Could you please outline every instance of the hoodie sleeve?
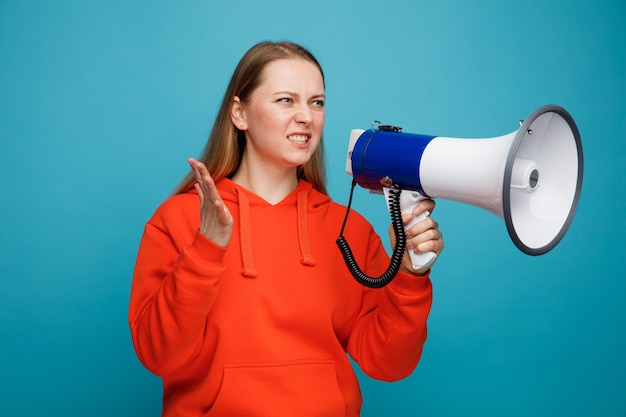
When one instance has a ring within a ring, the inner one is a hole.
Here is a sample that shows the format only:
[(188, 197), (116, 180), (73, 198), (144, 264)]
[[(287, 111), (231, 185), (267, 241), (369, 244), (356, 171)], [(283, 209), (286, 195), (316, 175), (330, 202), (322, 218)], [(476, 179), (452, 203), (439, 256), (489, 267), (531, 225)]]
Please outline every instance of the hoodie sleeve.
[[(391, 283), (380, 289), (364, 288), (361, 309), (348, 342), (348, 352), (359, 365), (363, 372), (373, 378), (385, 381), (395, 381), (409, 376), (418, 364), (427, 335), (426, 321), (430, 311), (432, 300), (432, 286), (428, 275), (416, 276), (400, 272)], [(378, 236), (372, 231), (368, 251), (366, 271), (373, 275), (382, 273), (389, 263), (389, 258)]]
[[(161, 376), (178, 370), (198, 354), (204, 335), (206, 319), (217, 295), (219, 279), (224, 270), (223, 260), (225, 249), (216, 245), (194, 229), (186, 227), (186, 235), (173, 237), (168, 233), (164, 223), (154, 219), (146, 225), (139, 249), (133, 279), (129, 311), (129, 321), (133, 343), (140, 361), (152, 372)], [(185, 239), (188, 243), (182, 244)]]

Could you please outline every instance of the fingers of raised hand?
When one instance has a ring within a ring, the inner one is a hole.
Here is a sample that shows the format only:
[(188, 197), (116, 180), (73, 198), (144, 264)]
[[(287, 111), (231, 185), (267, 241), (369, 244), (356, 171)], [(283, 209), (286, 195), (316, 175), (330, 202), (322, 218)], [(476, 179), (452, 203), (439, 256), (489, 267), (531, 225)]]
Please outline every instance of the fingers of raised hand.
[(211, 189), (214, 185), (213, 180), (204, 164), (192, 158), (189, 158), (188, 161), (194, 173), (195, 178), (197, 183), (203, 191), (207, 191)]

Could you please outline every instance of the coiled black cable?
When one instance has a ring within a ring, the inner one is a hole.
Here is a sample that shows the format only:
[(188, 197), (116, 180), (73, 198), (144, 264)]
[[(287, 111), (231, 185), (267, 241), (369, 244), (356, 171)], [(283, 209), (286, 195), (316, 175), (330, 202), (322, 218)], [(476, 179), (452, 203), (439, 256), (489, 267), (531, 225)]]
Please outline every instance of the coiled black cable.
[(342, 253), (346, 265), (353, 276), (358, 282), (365, 286), (372, 288), (382, 288), (391, 282), (395, 277), (400, 267), (406, 246), (406, 238), (402, 221), (400, 205), (400, 197), (401, 189), (394, 183), (390, 188), (389, 209), (391, 216), (393, 228), (396, 239), (396, 244), (391, 257), (389, 266), (385, 272), (379, 277), (372, 277), (367, 275), (360, 269), (346, 240), (343, 236), (343, 232), (346, 224), (351, 204), (356, 181), (353, 180), (345, 218), (340, 233), (340, 235), (336, 242)]

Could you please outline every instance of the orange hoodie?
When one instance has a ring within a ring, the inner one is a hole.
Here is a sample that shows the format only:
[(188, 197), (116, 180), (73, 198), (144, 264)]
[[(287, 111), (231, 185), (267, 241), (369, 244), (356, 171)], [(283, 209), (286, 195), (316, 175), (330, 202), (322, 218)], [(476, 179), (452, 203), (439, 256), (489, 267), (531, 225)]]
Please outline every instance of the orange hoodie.
[[(169, 198), (157, 210), (146, 226), (139, 250), (133, 280), (129, 312), (129, 321), (136, 353), (144, 366), (164, 380), (163, 416), (325, 416), (358, 416), (361, 408), (361, 392), (347, 352), (367, 375), (380, 380), (392, 381), (407, 377), (417, 365), (426, 337), (426, 322), (432, 298), (430, 279), (401, 273), (383, 289), (369, 289), (358, 284), (349, 272), (335, 243), (345, 214), (345, 208), (313, 189), (308, 182), (300, 181), (296, 190), (275, 206), (225, 178), (217, 183), (221, 195), (235, 219), (233, 235), (227, 248), (219, 247), (199, 233), (199, 201), (195, 190)], [(344, 233), (361, 268), (370, 275), (378, 276), (387, 268), (389, 258), (378, 236), (363, 217), (352, 211)]]

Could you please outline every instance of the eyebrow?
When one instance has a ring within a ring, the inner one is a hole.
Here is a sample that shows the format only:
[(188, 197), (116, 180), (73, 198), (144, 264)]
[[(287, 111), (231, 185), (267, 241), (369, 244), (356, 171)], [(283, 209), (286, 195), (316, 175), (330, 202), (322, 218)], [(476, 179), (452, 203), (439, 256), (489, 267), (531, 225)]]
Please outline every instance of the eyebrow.
[[(285, 90), (283, 91), (278, 91), (274, 93), (271, 94), (274, 95), (281, 95), (286, 94), (298, 97), (301, 95), (292, 91)], [(309, 99), (318, 98), (322, 98), (326, 99), (325, 94), (321, 93), (323, 94), (315, 94), (309, 97)]]

